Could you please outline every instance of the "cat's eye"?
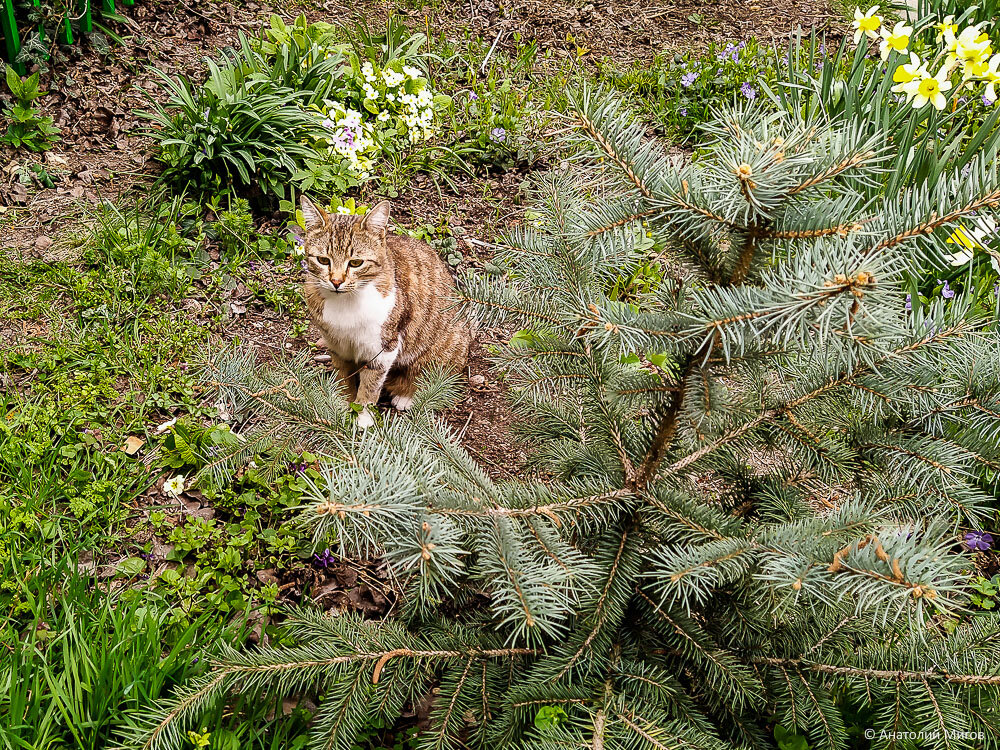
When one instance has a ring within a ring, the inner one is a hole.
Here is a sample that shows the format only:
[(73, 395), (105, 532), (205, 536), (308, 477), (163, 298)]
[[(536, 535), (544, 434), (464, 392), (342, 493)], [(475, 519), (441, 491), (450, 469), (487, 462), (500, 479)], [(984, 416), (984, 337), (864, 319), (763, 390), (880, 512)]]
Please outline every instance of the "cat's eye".
[(330, 259), (327, 257), (318, 257), (317, 256), (316, 261), (322, 265), (329, 266), (330, 264)]
[(364, 261), (360, 259), (352, 259), (348, 262), (348, 266), (354, 268), (360, 267)]

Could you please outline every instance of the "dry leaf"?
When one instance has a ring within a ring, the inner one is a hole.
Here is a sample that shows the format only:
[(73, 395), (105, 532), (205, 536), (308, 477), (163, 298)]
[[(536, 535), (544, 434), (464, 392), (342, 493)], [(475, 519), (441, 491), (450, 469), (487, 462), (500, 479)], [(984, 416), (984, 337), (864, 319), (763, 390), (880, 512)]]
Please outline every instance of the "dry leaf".
[(121, 450), (131, 457), (135, 456), (145, 443), (145, 440), (136, 436), (129, 436), (122, 447)]

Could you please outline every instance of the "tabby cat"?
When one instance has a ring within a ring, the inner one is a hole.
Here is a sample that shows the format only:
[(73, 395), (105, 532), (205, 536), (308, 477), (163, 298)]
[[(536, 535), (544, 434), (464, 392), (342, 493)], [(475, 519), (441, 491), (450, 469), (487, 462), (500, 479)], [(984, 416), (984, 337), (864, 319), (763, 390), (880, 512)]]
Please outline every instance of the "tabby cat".
[(312, 322), (319, 328), (350, 400), (363, 406), (357, 422), (364, 429), (374, 422), (370, 407), (376, 404), (384, 387), (391, 397), (393, 407), (404, 411), (411, 406), (418, 376), (423, 369), (434, 364), (460, 372), (466, 367), (470, 342), (469, 326), (453, 311), (455, 287), (448, 267), (426, 242), (387, 233), (390, 209), (388, 201), (380, 202), (363, 216), (329, 214), (303, 196), (300, 203), (305, 220), (306, 276), (304, 294)]

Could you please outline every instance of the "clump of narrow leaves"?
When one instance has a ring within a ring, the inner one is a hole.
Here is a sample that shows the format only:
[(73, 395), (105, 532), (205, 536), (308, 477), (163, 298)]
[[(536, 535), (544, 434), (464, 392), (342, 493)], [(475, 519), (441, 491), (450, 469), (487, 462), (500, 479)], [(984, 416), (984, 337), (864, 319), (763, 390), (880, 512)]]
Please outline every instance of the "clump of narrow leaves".
[(236, 351), (213, 357), (208, 375), (226, 408), (244, 422), (243, 440), (204, 473), (211, 482), (250, 456), (304, 441), (329, 455), (329, 467), (298, 519), (320, 549), (385, 557), (398, 587), (399, 607), (389, 623), (301, 610), (293, 619), (299, 647), (222, 652), (211, 671), (138, 720), (129, 744), (157, 750), (178, 747), (203, 710), (232, 694), (317, 692), (324, 696), (313, 729), (319, 747), (347, 749), (363, 721), (374, 714), (391, 721), (434, 689), (433, 708), (420, 747), (736, 748), (769, 746), (775, 724), (821, 748), (844, 748), (859, 715), (875, 730), (927, 732), (926, 746), (970, 746), (1000, 732), (1000, 621), (991, 613), (970, 617), (959, 529), (980, 527), (995, 505), (1000, 446), (1000, 343), (994, 326), (961, 294), (923, 308), (906, 304), (902, 282), (917, 264), (940, 259), (949, 227), (971, 213), (996, 211), (1000, 198), (998, 166), (976, 157), (965, 174), (945, 174), (933, 188), (867, 198), (884, 143), (866, 129), (746, 109), (723, 112), (709, 126), (715, 138), (696, 162), (675, 159), (605, 92), (582, 92), (572, 102), (574, 170), (536, 184), (540, 224), (511, 232), (497, 261), (505, 274), (465, 280), (464, 305), (484, 323), (520, 327), (517, 343), (499, 355), (534, 452), (523, 479), (499, 481), (485, 474), (434, 410), (454, 398), (454, 382), (430, 378), (413, 413), (356, 439), (335, 382), (295, 361), (279, 372), (253, 370), (251, 353)]

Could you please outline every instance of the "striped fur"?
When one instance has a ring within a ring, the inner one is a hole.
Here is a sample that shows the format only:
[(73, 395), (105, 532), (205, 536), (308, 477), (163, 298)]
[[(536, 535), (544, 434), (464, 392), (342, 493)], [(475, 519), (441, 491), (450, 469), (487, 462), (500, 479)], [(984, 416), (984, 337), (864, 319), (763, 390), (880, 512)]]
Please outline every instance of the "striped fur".
[(319, 328), (350, 400), (365, 406), (358, 423), (367, 427), (373, 422), (368, 406), (377, 403), (383, 388), (392, 396), (393, 406), (404, 411), (411, 405), (418, 377), (425, 367), (436, 365), (462, 372), (466, 367), (470, 342), (469, 327), (454, 313), (454, 284), (447, 266), (426, 242), (388, 234), (389, 203), (384, 200), (363, 217), (327, 213), (303, 196), (300, 203), (306, 220), (305, 250), (307, 267), (304, 294), (312, 322)]

